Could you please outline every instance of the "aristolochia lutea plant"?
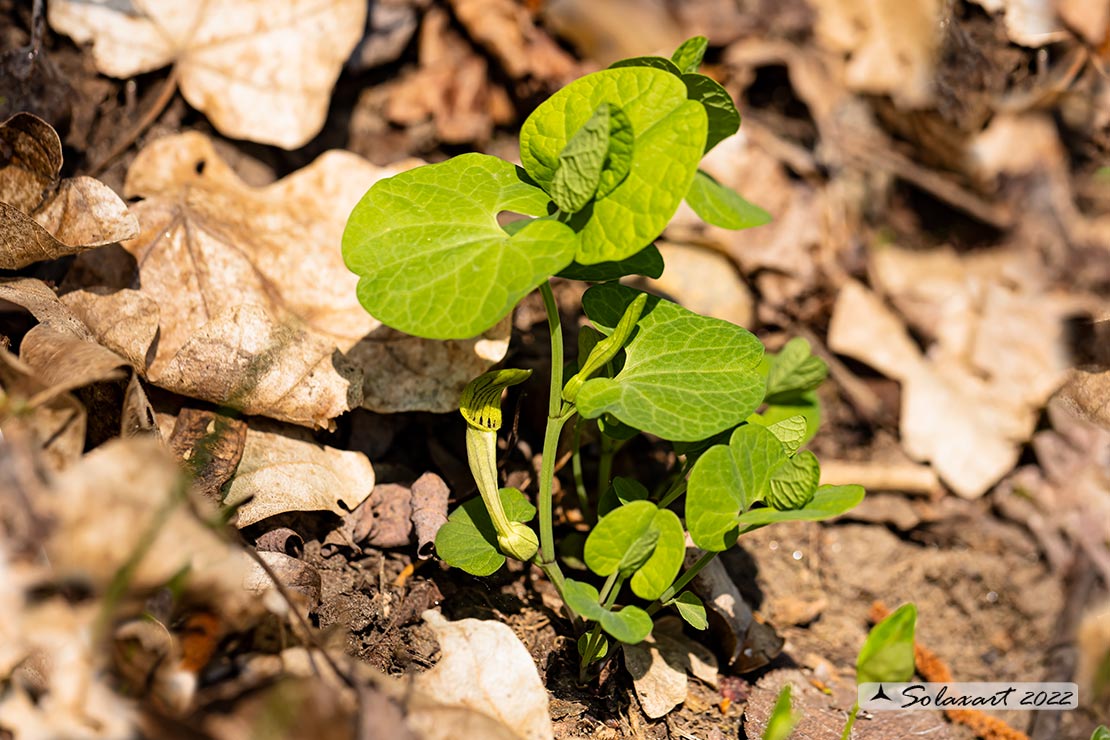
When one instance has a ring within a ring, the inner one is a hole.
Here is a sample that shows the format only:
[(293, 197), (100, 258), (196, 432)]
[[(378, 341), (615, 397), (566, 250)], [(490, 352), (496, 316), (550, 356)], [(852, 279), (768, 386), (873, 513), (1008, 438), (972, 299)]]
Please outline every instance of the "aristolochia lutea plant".
[[(499, 485), (496, 455), (503, 389), (527, 380), (529, 371), (502, 368), (482, 375), (466, 386), (459, 403), (467, 424), (466, 452), (480, 495), (458, 507), (436, 537), (436, 551), (445, 562), (475, 575), (490, 575), (509, 558), (536, 563), (550, 579), (583, 630), (579, 644), (583, 672), (608, 653), (609, 639), (635, 644), (650, 634), (655, 611), (670, 606), (696, 628), (706, 628), (706, 609), (686, 588), (695, 574), (746, 531), (784, 520), (822, 520), (853, 508), (865, 494), (859, 486), (819, 486), (819, 461), (803, 447), (816, 431), (820, 412), (814, 391), (828, 372), (803, 339), (794, 339), (773, 357), (748, 330), (618, 283), (626, 275), (660, 276), (664, 261), (653, 244), (684, 199), (705, 222), (733, 230), (766, 224), (768, 215), (697, 168), (704, 154), (738, 129), (741, 120), (730, 96), (718, 83), (698, 71), (707, 43), (701, 36), (685, 42), (672, 57), (631, 58), (569, 84), (537, 108), (520, 130), (520, 166), (476, 152), (405, 172), (375, 184), (353, 210), (342, 241), (345, 264), (359, 276), (358, 297), (366, 309), (385, 324), (413, 335), (438, 339), (469, 339), (496, 325), (529, 291), (540, 290), (551, 330), (551, 382), (540, 478), (534, 505), (523, 492)], [(603, 451), (596, 489), (576, 477), (582, 512), (592, 525), (580, 557), (590, 571), (568, 579), (556, 554), (552, 509), (554, 463), (563, 428), (574, 419), (575, 469), (580, 471), (577, 444), (585, 425), (597, 425)], [(640, 431), (673, 444), (680, 466), (654, 497), (641, 481), (608, 476), (613, 452), (622, 442)], [(564, 371), (562, 327), (550, 280), (554, 276), (593, 283), (582, 299), (591, 326), (580, 331), (577, 366)], [(683, 572), (686, 533), (703, 554)], [(504, 225), (497, 218), (503, 211), (523, 217)]]

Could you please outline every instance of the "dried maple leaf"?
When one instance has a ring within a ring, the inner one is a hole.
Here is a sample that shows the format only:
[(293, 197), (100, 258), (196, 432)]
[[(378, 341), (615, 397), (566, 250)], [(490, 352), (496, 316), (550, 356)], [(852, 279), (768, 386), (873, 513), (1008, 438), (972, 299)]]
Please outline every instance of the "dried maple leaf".
[(52, 259), (133, 237), (138, 231), (138, 223), (118, 196), (103, 183), (88, 177), (61, 179), (62, 149), (58, 135), (48, 123), (28, 113), (19, 113), (0, 124), (0, 151), (5, 152), (0, 162), (0, 269), (19, 269), (37, 261)]
[[(173, 391), (298, 424), (325, 426), (333, 417), (359, 404), (364, 387), (366, 407), (379, 411), (452, 410), (464, 384), (503, 356), (507, 348), (507, 325), (472, 340), (436, 342), (406, 336), (383, 326), (360, 307), (355, 292), (358, 278), (346, 269), (338, 247), (348, 212), (372, 183), (405, 167), (379, 168), (348, 152), (328, 152), (307, 167), (265, 188), (246, 186), (217, 155), (208, 139), (194, 133), (160, 139), (141, 152), (127, 176), (126, 194), (146, 198), (134, 207), (143, 225), (142, 234), (122, 245), (133, 259), (132, 274), (111, 277), (134, 289), (105, 295), (99, 290), (65, 297), (102, 342), (129, 357), (149, 357), (143, 366), (150, 381)], [(82, 262), (93, 274), (108, 274), (95, 266), (113, 256), (97, 254)], [(117, 321), (124, 314), (134, 315), (134, 323)]]
[(292, 149), (302, 146), (322, 129), (335, 80), (362, 34), (368, 5), (364, 0), (204, 0), (137, 0), (123, 5), (105, 0), (58, 0), (49, 4), (50, 26), (80, 42), (92, 41), (96, 68), (110, 76), (127, 78), (172, 64), (183, 96), (193, 105), (207, 114), (223, 134)]

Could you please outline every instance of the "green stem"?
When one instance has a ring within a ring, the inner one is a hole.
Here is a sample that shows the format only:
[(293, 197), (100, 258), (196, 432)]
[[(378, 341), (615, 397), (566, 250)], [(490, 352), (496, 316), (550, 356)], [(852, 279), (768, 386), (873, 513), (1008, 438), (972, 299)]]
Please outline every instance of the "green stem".
[(600, 441), (601, 450), (599, 459), (598, 470), (598, 485), (597, 489), (599, 494), (607, 491), (611, 483), (613, 459), (619, 447), (619, 442), (602, 433)]
[(575, 422), (573, 434), (572, 470), (579, 504), (584, 519), (592, 524), (595, 520), (585, 483), (582, 465), (581, 444), (581, 431), (586, 421), (580, 419)]
[[(600, 624), (595, 624), (588, 635), (586, 650), (582, 657), (580, 665), (580, 681), (585, 682), (587, 669), (594, 660), (600, 648), (603, 639)], [(624, 580), (617, 571), (610, 575), (605, 582), (599, 595), (599, 603), (607, 609), (611, 608), (616, 599)]]
[(673, 583), (647, 611), (651, 615), (655, 614), (664, 604), (674, 598), (697, 576), (699, 572), (717, 557), (718, 552), (706, 552)]
[(683, 473), (671, 487), (669, 491), (663, 496), (658, 505), (659, 509), (665, 509), (686, 491), (688, 482)]
[(545, 282), (538, 286), (547, 312), (551, 347), (551, 381), (549, 393), (549, 410), (542, 452), (538, 499), (537, 503), (540, 534), (540, 543), (538, 564), (562, 596), (564, 577), (555, 558), (553, 526), (553, 489), (554, 469), (562, 427), (573, 413), (573, 406), (566, 407), (562, 399), (563, 369), (563, 339), (559, 311), (549, 282)]
[(851, 733), (859, 711), (860, 707), (857, 701), (853, 706), (841, 737), (841, 740), (850, 740)]

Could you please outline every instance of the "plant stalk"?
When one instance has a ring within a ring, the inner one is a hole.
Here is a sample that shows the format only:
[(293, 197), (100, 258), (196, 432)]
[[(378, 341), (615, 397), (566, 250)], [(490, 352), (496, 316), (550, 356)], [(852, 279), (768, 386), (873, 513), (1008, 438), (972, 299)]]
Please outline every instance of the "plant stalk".
[(556, 560), (553, 529), (553, 489), (554, 469), (562, 427), (573, 413), (573, 406), (566, 407), (562, 399), (564, 353), (560, 314), (549, 282), (543, 282), (539, 287), (547, 315), (550, 336), (551, 354), (549, 401), (549, 410), (542, 452), (537, 505), (539, 521), (540, 546), (537, 563), (562, 596), (564, 577)]
[(857, 701), (853, 706), (846, 724), (841, 737), (841, 740), (850, 740), (852, 730), (854, 726), (860, 707)]
[(653, 615), (665, 604), (677, 596), (697, 575), (700, 571), (716, 558), (719, 553), (712, 551), (702, 553), (701, 557), (682, 574), (671, 586), (667, 588), (657, 601), (648, 608), (649, 615)]
[(576, 491), (582, 516), (588, 522), (592, 524), (596, 522), (589, 496), (585, 483), (583, 471), (581, 449), (581, 432), (585, 420), (579, 419), (575, 424), (573, 432), (573, 444), (572, 467)]

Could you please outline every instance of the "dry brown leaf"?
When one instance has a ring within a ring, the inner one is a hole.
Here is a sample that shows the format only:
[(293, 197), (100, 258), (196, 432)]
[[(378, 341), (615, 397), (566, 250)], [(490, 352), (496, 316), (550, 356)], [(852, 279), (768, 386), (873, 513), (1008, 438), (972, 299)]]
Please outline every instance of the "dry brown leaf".
[(623, 646), (625, 668), (633, 678), (636, 693), (645, 714), (652, 719), (661, 718), (686, 700), (688, 687), (687, 673), (695, 676), (711, 686), (717, 685), (717, 662), (711, 651), (684, 635), (681, 621), (674, 617), (664, 617), (656, 622), (651, 636), (642, 643)]
[(581, 55), (604, 66), (623, 58), (649, 54), (661, 54), (667, 57), (684, 39), (683, 31), (671, 16), (663, 0), (607, 0), (600, 2), (593, 0), (547, 0), (543, 5), (543, 22), (556, 33), (571, 42)]
[[(87, 422), (86, 410), (78, 400), (68, 393), (56, 392), (38, 379), (35, 370), (4, 349), (0, 347), (0, 432), (6, 437), (15, 437), (17, 433), (11, 428), (19, 426), (19, 434), (26, 433), (42, 451), (43, 462), (52, 470), (60, 470), (80, 458), (84, 445)], [(13, 409), (19, 409), (19, 413), (12, 413)]]
[(1045, 295), (1016, 288), (1014, 283), (1002, 282), (1006, 274), (993, 254), (980, 257), (981, 264), (960, 262), (944, 251), (912, 255), (892, 248), (875, 255), (875, 276), (917, 327), (937, 340), (926, 357), (920, 353), (900, 319), (875, 295), (858, 283), (848, 283), (838, 297), (827, 338), (831, 349), (864, 362), (902, 383), (901, 443), (910, 457), (930, 462), (947, 485), (963, 497), (980, 497), (1016, 465), (1021, 445), (1031, 437), (1039, 410), (1062, 380), (1066, 362), (1062, 342), (1062, 307)]
[(123, 8), (105, 0), (58, 0), (48, 5), (50, 26), (80, 42), (93, 42), (93, 57), (100, 72), (125, 79), (172, 64), (183, 96), (193, 105), (207, 114), (223, 134), (295, 150), (310, 140), (323, 127), (336, 78), (362, 34), (368, 5), (362, 0), (339, 0), (321, 3), (314, 0), (136, 0)]
[(535, 25), (525, 7), (513, 0), (449, 0), (456, 17), (466, 29), (470, 37), (494, 56), (508, 75), (515, 79), (529, 77), (551, 83), (553, 87), (559, 87), (577, 77), (578, 66), (573, 57), (563, 50), (543, 31)]
[(820, 0), (814, 3), (819, 15), (815, 30), (823, 46), (850, 56), (846, 72), (846, 81), (850, 88), (861, 93), (890, 95), (897, 104), (910, 108), (922, 107), (931, 100), (933, 93), (933, 66), (941, 35), (941, 16), (945, 4), (939, 0)]
[(84, 339), (93, 340), (93, 336), (83, 322), (65, 306), (51, 288), (41, 281), (33, 278), (15, 278), (13, 279), (0, 279), (0, 300), (17, 305), (30, 313), (38, 322), (51, 328)]
[(242, 458), (247, 431), (247, 424), (241, 420), (208, 410), (181, 408), (166, 443), (175, 456), (183, 462), (199, 495), (213, 502), (219, 502), (222, 496), (221, 489), (234, 474)]
[(394, 83), (386, 105), (386, 117), (395, 124), (413, 126), (434, 119), (438, 137), (444, 142), (457, 143), (485, 142), (491, 137), (494, 126), (512, 123), (515, 113), (507, 92), (489, 79), (488, 65), (484, 57), (475, 53), (468, 42), (450, 27), (451, 21), (445, 9), (434, 7), (426, 14), (419, 33), (419, 67)]
[[(146, 546), (146, 553), (129, 576), (128, 587), (139, 591), (162, 586), (188, 565), (187, 589), (220, 605), (221, 613), (230, 618), (255, 612), (254, 597), (243, 592), (243, 584), (252, 567), (248, 555), (219, 536), (184, 505), (185, 481), (181, 467), (159, 440), (143, 437), (109, 441), (60, 474), (43, 508), (56, 524), (45, 550), (58, 577), (76, 576), (104, 589), (141, 544)], [(192, 503), (204, 510), (211, 508), (199, 498)]]
[(1102, 43), (1110, 32), (1110, 5), (1102, 0), (1056, 0), (1055, 4), (1056, 10), (1062, 20), (1067, 23), (1070, 28), (1082, 37), (1090, 44), (1095, 45)]
[(6, 152), (0, 167), (0, 269), (19, 269), (40, 260), (53, 259), (134, 236), (138, 231), (138, 223), (119, 197), (103, 183), (88, 177), (61, 179), (62, 151), (59, 136), (50, 125), (30, 113), (19, 113), (0, 124), (0, 147)]
[(475, 339), (444, 342), (417, 339), (382, 326), (361, 307), (355, 293), (358, 278), (344, 267), (339, 246), (348, 213), (372, 183), (411, 165), (379, 168), (348, 152), (329, 152), (304, 169), (264, 188), (246, 186), (216, 153), (209, 139), (194, 133), (158, 140), (141, 152), (128, 174), (126, 193), (146, 198), (134, 208), (142, 218), (143, 233), (123, 245), (137, 265), (137, 273), (118, 276), (115, 267), (95, 268), (116, 258), (109, 254), (89, 256), (83, 264), (94, 274), (111, 275), (130, 289), (108, 294), (98, 288), (67, 294), (65, 299), (105, 344), (131, 358), (143, 357), (148, 380), (169, 390), (303, 425), (326, 426), (330, 419), (358, 404), (364, 374), (366, 406), (379, 411), (426, 410), (441, 412), (453, 409), (464, 384), (505, 355), (509, 326), (502, 325)]
[(362, 453), (331, 448), (304, 438), (303, 430), (282, 428), (275, 424), (257, 423), (248, 430), (241, 460), (227, 490), (223, 504), (238, 507), (238, 527), (244, 527), (274, 515), (292, 511), (329, 511), (342, 516), (353, 510), (369, 496), (374, 487), (374, 471), (369, 461)]
[(548, 709), (548, 696), (530, 654), (508, 626), (500, 622), (472, 619), (466, 619), (450, 622), (436, 611), (426, 611), (422, 616), (437, 636), (442, 656), (438, 665), (415, 679), (417, 687), (443, 704), (459, 706), (483, 713), (497, 720), (525, 740), (552, 740), (554, 736)]

